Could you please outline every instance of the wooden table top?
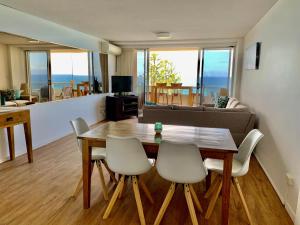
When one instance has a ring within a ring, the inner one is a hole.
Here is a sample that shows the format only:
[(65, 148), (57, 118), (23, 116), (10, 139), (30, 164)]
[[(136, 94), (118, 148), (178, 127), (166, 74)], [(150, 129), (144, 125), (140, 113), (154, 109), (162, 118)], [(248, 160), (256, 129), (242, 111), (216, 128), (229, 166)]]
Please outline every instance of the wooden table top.
[(25, 111), (29, 111), (29, 109), (16, 107), (0, 107), (0, 114), (10, 113), (15, 112)]
[(108, 122), (100, 125), (81, 135), (77, 138), (90, 140), (95, 141), (101, 141), (105, 142), (108, 135), (119, 136), (135, 137), (139, 139), (143, 144), (150, 145), (159, 145), (160, 139), (165, 140), (181, 143), (193, 143), (197, 145), (200, 149), (209, 149), (229, 151), (233, 152), (237, 152), (237, 148), (230, 133), (229, 129), (215, 128), (209, 128), (186, 126), (163, 125), (163, 129), (161, 138), (155, 137), (154, 124), (150, 124), (138, 123), (129, 119), (124, 121), (112, 122)]

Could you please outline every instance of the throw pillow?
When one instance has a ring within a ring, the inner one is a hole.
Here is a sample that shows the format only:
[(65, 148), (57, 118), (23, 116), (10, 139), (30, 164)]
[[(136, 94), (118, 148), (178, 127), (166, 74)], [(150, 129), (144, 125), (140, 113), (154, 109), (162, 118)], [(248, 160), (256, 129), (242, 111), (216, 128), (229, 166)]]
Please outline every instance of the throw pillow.
[(8, 89), (7, 91), (6, 89), (5, 95), (6, 101), (11, 101), (16, 100), (15, 95), (15, 91), (12, 89)]
[(215, 107), (218, 108), (226, 108), (226, 106), (229, 100), (229, 97), (227, 96), (219, 96), (216, 103)]

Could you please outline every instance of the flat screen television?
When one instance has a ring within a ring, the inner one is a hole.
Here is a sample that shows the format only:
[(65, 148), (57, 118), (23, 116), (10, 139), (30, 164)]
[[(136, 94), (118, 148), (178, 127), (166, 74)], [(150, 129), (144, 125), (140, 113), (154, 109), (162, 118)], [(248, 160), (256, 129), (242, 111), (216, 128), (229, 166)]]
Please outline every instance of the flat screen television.
[(131, 92), (132, 90), (132, 76), (116, 76), (116, 75), (111, 77), (112, 85), (112, 93), (118, 93), (120, 94), (126, 92)]

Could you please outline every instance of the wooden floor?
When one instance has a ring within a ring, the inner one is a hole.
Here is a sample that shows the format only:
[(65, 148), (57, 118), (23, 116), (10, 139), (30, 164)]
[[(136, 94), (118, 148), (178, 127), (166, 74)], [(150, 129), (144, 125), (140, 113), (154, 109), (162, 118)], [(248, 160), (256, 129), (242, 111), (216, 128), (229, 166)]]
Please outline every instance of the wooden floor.
[[(26, 156), (19, 157), (14, 161), (0, 164), (0, 225), (7, 225), (35, 225), (58, 224), (67, 225), (78, 224), (128, 225), (139, 224), (139, 219), (131, 186), (129, 186), (122, 200), (117, 202), (110, 217), (105, 221), (101, 219), (107, 204), (104, 200), (101, 192), (98, 172), (95, 167), (92, 179), (91, 209), (87, 210), (82, 209), (82, 191), (76, 200), (70, 197), (81, 174), (81, 157), (76, 148), (76, 142), (72, 135), (34, 151), (34, 163), (28, 165)], [(255, 223), (259, 225), (288, 225), (293, 224), (272, 187), (255, 158), (252, 158), (249, 173), (239, 180)], [(154, 169), (144, 176), (144, 181), (149, 188), (156, 203), (152, 206), (141, 192), (145, 215), (147, 224), (153, 224), (170, 183), (163, 180)], [(177, 225), (186, 225), (191, 223), (183, 192), (183, 188), (179, 186), (161, 224)], [(230, 210), (230, 225), (248, 224), (247, 219), (235, 190), (232, 187), (232, 194)], [(221, 199), (219, 199), (210, 221), (205, 221), (203, 215), (198, 214), (199, 224), (220, 225), (220, 213)], [(205, 184), (196, 184), (195, 189), (205, 210), (208, 204), (203, 198)], [(110, 182), (110, 197), (114, 188)], [(105, 173), (106, 181), (109, 182), (109, 175)]]

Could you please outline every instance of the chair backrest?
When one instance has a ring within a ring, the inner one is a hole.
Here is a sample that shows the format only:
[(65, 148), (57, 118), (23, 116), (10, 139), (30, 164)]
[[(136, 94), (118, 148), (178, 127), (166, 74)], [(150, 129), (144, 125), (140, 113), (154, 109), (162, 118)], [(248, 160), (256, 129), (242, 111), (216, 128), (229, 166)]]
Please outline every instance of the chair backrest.
[(243, 141), (240, 145), (238, 149), (238, 153), (234, 155), (234, 158), (243, 164), (240, 172), (239, 173), (240, 177), (241, 176), (247, 173), (249, 168), (249, 164), (251, 155), (254, 149), (258, 143), (263, 137), (264, 135), (257, 129), (252, 129), (247, 135)]
[(204, 165), (200, 152), (198, 148), (195, 144), (189, 144), (179, 143), (167, 141), (162, 141), (159, 148), (156, 165), (158, 173), (164, 178), (178, 183), (195, 183), (200, 181), (204, 179), (207, 175), (207, 171)]
[(158, 88), (162, 87), (166, 87), (167, 85), (167, 83), (156, 83), (156, 87)]
[[(84, 119), (80, 117), (70, 121), (72, 127), (75, 134), (76, 134), (76, 138), (80, 135), (90, 130), (90, 129), (88, 125)], [(82, 143), (80, 139), (77, 139), (78, 146), (80, 153), (82, 150)]]
[(127, 175), (137, 175), (142, 174), (146, 172), (151, 168), (151, 164), (149, 162), (143, 147), (141, 143), (137, 138), (133, 137), (126, 137), (108, 136), (106, 140), (106, 160), (109, 168), (113, 171), (120, 174)]
[(71, 98), (73, 95), (73, 91), (72, 87), (63, 87), (62, 92), (63, 99), (64, 98)]

